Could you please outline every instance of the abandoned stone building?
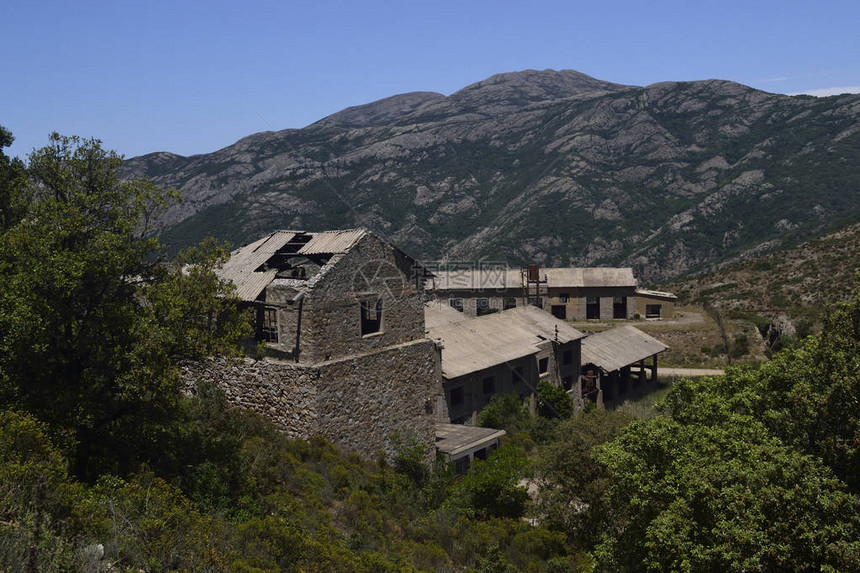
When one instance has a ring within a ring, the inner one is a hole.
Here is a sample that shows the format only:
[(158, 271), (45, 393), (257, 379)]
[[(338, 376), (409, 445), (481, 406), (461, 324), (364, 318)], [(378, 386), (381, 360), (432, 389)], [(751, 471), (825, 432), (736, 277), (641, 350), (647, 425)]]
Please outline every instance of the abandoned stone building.
[[(185, 376), (189, 386), (204, 380), (222, 387), (230, 402), (269, 417), (290, 437), (305, 438), (318, 434), (345, 449), (373, 457), (381, 451), (392, 454), (398, 440), (425, 445), (429, 455), (434, 447), (464, 472), (472, 459), (486, 457), (504, 433), (494, 429), (454, 427), (451, 423), (475, 425), (478, 413), (494, 394), (514, 392), (534, 407), (536, 387), (541, 378), (566, 388), (578, 408), (588, 399), (607, 405), (652, 387), (656, 377), (656, 354), (666, 347), (637, 330), (616, 329), (587, 337), (561, 320), (555, 306), (566, 304), (573, 316), (588, 312), (590, 295), (599, 296), (599, 309), (622, 315), (612, 300), (621, 297), (624, 316), (632, 314), (633, 298), (620, 295), (634, 293), (635, 282), (629, 269), (568, 269), (537, 276), (535, 291), (509, 288), (495, 298), (502, 301), (519, 292), (515, 307), (481, 316), (459, 311), (445, 298), (427, 301), (428, 294), (451, 296), (473, 292), (466, 289), (427, 289), (426, 282), (434, 277), (408, 255), (365, 229), (319, 232), (277, 231), (235, 251), (218, 274), (234, 284), (239, 298), (255, 310), (256, 337), (266, 348), (265, 357), (234, 364), (220, 358), (185, 366)], [(582, 284), (581, 288), (548, 285), (551, 276), (559, 284)]]
[(268, 416), (290, 436), (304, 438), (317, 434), (346, 449), (374, 457), (380, 450), (391, 452), (393, 435), (432, 447), (435, 440), (435, 424), (442, 395), (439, 353), (433, 341), (425, 337), (421, 283), (414, 259), (365, 229), (321, 232), (278, 231), (233, 252), (219, 274), (235, 284), (238, 296), (256, 310), (257, 337), (268, 346), (269, 356), (237, 366), (216, 361), (190, 366), (186, 374), (190, 380), (207, 380), (222, 386), (231, 402)]
[(534, 265), (521, 269), (512, 269), (502, 266), (488, 264), (475, 268), (434, 270), (425, 287), (434, 298), (447, 301), (450, 305), (468, 316), (478, 316), (500, 310), (530, 305), (544, 309), (560, 319), (575, 320), (593, 320), (631, 319), (638, 315), (643, 318), (672, 318), (675, 298), (674, 294), (640, 289), (631, 268), (540, 268)]
[(425, 307), (428, 336), (440, 344), (442, 356), (442, 376), (448, 415), (453, 423), (475, 424), (479, 412), (495, 394), (514, 392), (523, 400), (534, 401), (538, 380), (545, 379), (568, 390), (579, 387), (580, 361), (580, 342), (585, 335), (547, 313), (533, 306), (525, 306), (479, 317), (470, 318), (438, 302), (430, 302)]

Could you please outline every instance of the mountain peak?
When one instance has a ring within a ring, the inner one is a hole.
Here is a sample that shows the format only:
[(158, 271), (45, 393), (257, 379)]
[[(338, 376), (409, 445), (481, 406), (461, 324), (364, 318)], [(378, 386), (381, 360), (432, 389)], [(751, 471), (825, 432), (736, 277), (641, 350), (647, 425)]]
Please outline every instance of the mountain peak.
[(567, 98), (591, 92), (608, 92), (622, 90), (631, 87), (597, 79), (575, 70), (527, 70), (497, 74), (482, 81), (470, 85), (451, 95), (451, 99), (467, 99), (490, 100), (518, 105), (535, 102)]

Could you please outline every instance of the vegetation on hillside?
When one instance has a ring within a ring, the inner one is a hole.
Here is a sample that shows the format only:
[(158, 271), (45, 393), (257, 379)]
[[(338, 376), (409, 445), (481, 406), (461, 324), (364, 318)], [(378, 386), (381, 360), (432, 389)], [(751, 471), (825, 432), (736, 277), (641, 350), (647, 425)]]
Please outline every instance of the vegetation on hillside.
[(795, 318), (819, 322), (826, 303), (850, 300), (860, 271), (860, 225), (850, 225), (826, 235), (777, 252), (760, 255), (742, 263), (665, 285), (687, 303), (708, 305), (730, 311), (772, 317), (780, 313), (786, 313)]

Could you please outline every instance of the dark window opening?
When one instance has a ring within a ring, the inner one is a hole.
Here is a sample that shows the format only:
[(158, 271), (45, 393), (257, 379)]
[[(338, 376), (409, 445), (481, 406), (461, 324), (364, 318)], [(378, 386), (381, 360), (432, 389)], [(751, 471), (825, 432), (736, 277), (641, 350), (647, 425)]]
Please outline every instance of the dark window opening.
[(563, 293), (559, 295), (559, 302), (564, 303), (568, 303), (569, 301), (569, 294), (567, 293)]
[(457, 388), (452, 388), (450, 391), (450, 400), (451, 406), (459, 406), (464, 404), (464, 390), (462, 386)]
[(382, 323), (382, 299), (378, 299), (374, 301), (361, 301), (361, 335), (363, 336), (380, 332)]
[(549, 369), (549, 359), (548, 357), (546, 358), (541, 358), (539, 361), (539, 371), (540, 375), (544, 375), (548, 373)]
[(646, 318), (661, 318), (662, 305), (658, 304), (647, 304), (646, 307)]
[(601, 382), (601, 388), (603, 392), (603, 397), (605, 401), (613, 400), (614, 394), (614, 387), (616, 383), (614, 379), (606, 377)]
[(463, 312), (463, 299), (459, 298), (452, 298), (454, 299), (450, 299), (449, 303), (451, 307), (459, 311), (459, 312)]
[(482, 390), (484, 395), (493, 394), (495, 391), (495, 381), (494, 377), (485, 377), (482, 382)]
[(573, 377), (572, 375), (568, 375), (562, 378), (562, 384), (564, 389), (566, 390), (570, 390), (573, 384)]
[(474, 457), (475, 459), (486, 460), (488, 455), (487, 449), (486, 448), (482, 448), (474, 452)]
[(553, 316), (561, 320), (565, 320), (567, 317), (567, 304), (554, 304), (550, 310)]
[(277, 309), (272, 307), (264, 307), (262, 312), (261, 331), (261, 338), (263, 341), (277, 343), (279, 342)]
[(572, 350), (568, 349), (563, 352), (562, 357), (562, 364), (566, 366), (572, 364), (573, 360), (573, 354)]
[(587, 297), (586, 302), (586, 319), (600, 319), (600, 301), (599, 297)]
[(454, 472), (456, 476), (462, 476), (466, 474), (469, 468), (470, 464), (470, 458), (466, 455), (465, 457), (455, 460), (454, 465)]
[(516, 385), (517, 384), (521, 384), (525, 382), (523, 370), (524, 369), (520, 366), (513, 368), (512, 377), (512, 383)]
[(508, 298), (505, 298), (503, 309), (506, 310), (510, 309), (515, 308), (517, 307), (517, 303), (516, 298), (510, 297), (506, 297)]
[(478, 298), (476, 302), (476, 312), (477, 316), (482, 316), (493, 313), (497, 312), (497, 308), (491, 308), (489, 299), (485, 298)]
[(614, 297), (613, 302), (613, 319), (623, 319), (627, 318), (627, 297)]

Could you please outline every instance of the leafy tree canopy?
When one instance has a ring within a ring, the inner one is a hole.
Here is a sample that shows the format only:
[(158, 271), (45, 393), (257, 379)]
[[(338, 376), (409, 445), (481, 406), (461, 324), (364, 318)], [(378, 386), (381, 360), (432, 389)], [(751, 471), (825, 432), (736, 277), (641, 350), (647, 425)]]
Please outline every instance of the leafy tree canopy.
[(165, 426), (174, 413), (179, 392), (178, 360), (231, 350), (244, 324), (225, 285), (211, 270), (225, 257), (224, 250), (210, 242), (190, 252), (172, 265), (163, 260), (153, 226), (160, 212), (178, 198), (142, 179), (121, 181), (117, 174), (122, 158), (101, 148), (100, 142), (52, 134), (49, 145), (31, 154), (24, 178), (24, 167), (8, 161), (2, 169), (20, 172), (14, 177), (1, 179), (0, 199), (21, 205), (17, 217), (3, 219), (9, 226), (0, 230), (0, 273), (4, 286), (0, 294), (0, 401), (28, 410), (47, 423), (58, 442), (71, 451), (76, 475), (93, 478), (107, 470), (126, 474), (161, 449)]

